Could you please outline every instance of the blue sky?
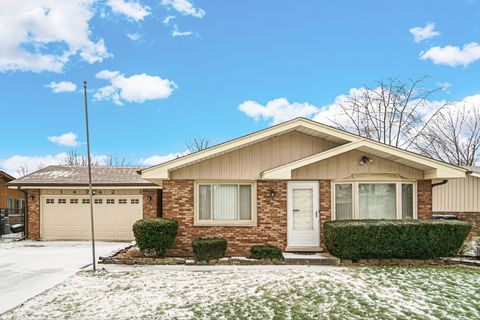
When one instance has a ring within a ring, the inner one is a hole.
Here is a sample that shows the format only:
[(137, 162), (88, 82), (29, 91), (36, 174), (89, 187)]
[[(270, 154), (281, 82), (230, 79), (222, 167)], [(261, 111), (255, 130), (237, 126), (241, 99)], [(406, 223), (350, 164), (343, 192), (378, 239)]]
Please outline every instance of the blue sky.
[(0, 168), (14, 174), (17, 167), (25, 163), (34, 171), (40, 162), (45, 165), (61, 161), (64, 153), (74, 149), (84, 153), (85, 147), (82, 82), (88, 80), (91, 126), (92, 152), (98, 156), (112, 154), (127, 158), (130, 164), (153, 164), (185, 150), (185, 142), (197, 137), (206, 137), (216, 144), (296, 116), (304, 116), (319, 119), (318, 113), (331, 107), (336, 98), (364, 85), (373, 86), (375, 80), (388, 77), (415, 78), (427, 75), (424, 87), (445, 87), (434, 99), (459, 101), (480, 93), (479, 73), (480, 67), (480, 4), (476, 1), (329, 1), (291, 1), (111, 0), (105, 1), (83, 0), (62, 1), (58, 0), (4, 0), (0, 20), (0, 71), (2, 133), (0, 137)]

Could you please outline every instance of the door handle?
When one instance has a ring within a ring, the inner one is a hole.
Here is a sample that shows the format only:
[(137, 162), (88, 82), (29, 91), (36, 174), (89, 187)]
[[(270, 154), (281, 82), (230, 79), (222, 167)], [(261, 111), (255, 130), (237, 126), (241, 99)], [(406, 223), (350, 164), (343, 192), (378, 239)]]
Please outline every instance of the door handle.
[(315, 217), (318, 218), (318, 211), (315, 211)]
[(293, 209), (292, 211), (296, 212), (300, 211), (300, 209)]

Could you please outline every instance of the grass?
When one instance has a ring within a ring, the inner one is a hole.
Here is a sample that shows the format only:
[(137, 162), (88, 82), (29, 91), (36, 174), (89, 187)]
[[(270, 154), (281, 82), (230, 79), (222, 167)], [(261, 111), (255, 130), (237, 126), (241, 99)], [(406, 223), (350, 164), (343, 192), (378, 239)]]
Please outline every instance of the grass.
[(4, 319), (91, 318), (104, 319), (108, 318), (125, 319), (313, 319), (363, 319), (367, 318), (382, 319), (480, 319), (480, 285), (480, 269), (464, 267), (426, 267), (406, 268), (384, 267), (322, 268), (305, 268), (299, 269), (254, 270), (247, 268), (229, 272), (194, 272), (147, 270), (124, 272), (81, 272), (59, 285), (36, 297), (0, 317)]

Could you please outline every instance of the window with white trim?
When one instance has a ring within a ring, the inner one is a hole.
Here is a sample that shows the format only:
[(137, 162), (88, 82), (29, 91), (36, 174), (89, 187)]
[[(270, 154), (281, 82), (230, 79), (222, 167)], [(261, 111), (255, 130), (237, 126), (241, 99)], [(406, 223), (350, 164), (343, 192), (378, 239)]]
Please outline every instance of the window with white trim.
[(131, 199), (131, 204), (139, 204), (139, 199)]
[(84, 198), (83, 200), (82, 198), (82, 204), (90, 204), (90, 199), (88, 199)]
[(78, 204), (78, 200), (79, 199), (74, 198), (70, 199), (70, 204)]
[(61, 198), (58, 199), (58, 204), (66, 204), (67, 203), (66, 200), (67, 199)]
[(377, 182), (360, 181), (356, 182), (338, 182), (334, 183), (334, 188), (333, 203), (335, 220), (360, 219), (412, 219), (416, 218), (416, 189), (415, 183), (406, 181), (385, 181)]
[(115, 204), (115, 199), (106, 199), (106, 203), (109, 204)]
[(127, 204), (127, 199), (119, 199), (118, 202), (120, 204)]
[(54, 204), (54, 199), (50, 198), (47, 198), (46, 201), (47, 204)]
[(254, 183), (198, 183), (196, 193), (196, 220), (197, 224), (253, 224), (255, 220), (253, 201)]
[(103, 200), (102, 202), (102, 199), (97, 199), (99, 198), (95, 199), (94, 200), (94, 204), (102, 204)]

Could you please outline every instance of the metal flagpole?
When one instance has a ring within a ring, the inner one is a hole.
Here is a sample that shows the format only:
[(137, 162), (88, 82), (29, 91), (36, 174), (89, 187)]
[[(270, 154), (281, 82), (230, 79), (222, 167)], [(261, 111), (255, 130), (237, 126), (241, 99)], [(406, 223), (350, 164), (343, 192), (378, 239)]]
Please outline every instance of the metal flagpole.
[(87, 82), (83, 80), (84, 88), (84, 101), (85, 109), (86, 131), (87, 148), (88, 166), (89, 192), (90, 200), (90, 206), (91, 226), (92, 248), (92, 253), (93, 271), (96, 271), (96, 260), (95, 247), (94, 224), (93, 201), (92, 179), (91, 170), (91, 156), (90, 151), (89, 128), (88, 114), (87, 95)]

